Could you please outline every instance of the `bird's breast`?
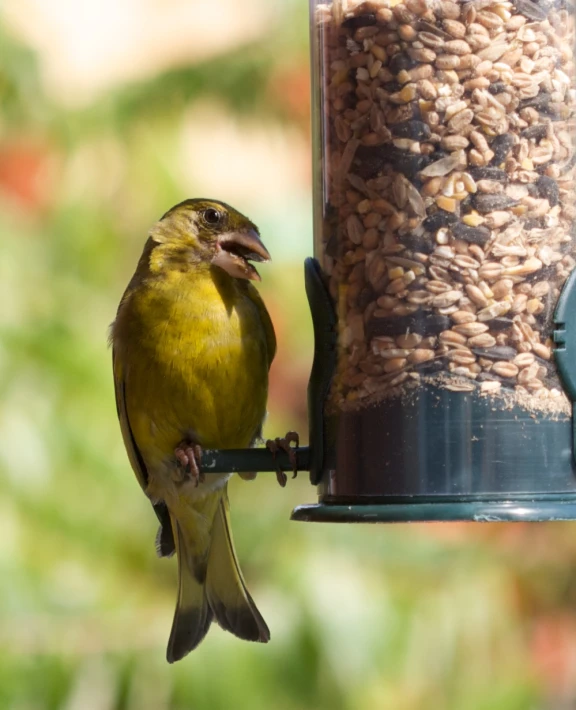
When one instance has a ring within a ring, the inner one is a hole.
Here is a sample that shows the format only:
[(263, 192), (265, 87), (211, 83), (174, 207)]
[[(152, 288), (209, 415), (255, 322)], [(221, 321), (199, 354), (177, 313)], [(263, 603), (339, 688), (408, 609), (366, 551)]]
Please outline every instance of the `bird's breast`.
[(133, 314), (133, 336), (127, 346), (127, 401), (130, 420), (137, 443), (147, 459), (164, 459), (183, 438), (189, 438), (206, 448), (232, 448), (248, 446), (265, 415), (268, 368), (265, 333), (257, 310), (249, 297), (234, 293), (224, 298), (220, 290), (209, 283), (203, 283), (191, 293), (179, 292), (175, 298), (161, 299), (158, 293), (141, 300)]

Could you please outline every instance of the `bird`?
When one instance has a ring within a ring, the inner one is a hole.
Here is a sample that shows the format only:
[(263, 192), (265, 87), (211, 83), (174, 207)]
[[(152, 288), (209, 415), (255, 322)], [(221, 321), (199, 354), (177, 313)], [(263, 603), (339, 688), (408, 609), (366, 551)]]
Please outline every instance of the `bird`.
[[(228, 204), (214, 199), (188, 199), (171, 208), (151, 229), (135, 271), (121, 299), (110, 333), (117, 412), (128, 459), (161, 524), (156, 541), (158, 555), (164, 558), (176, 553), (178, 564), (178, 596), (166, 654), (169, 664), (181, 659), (201, 643), (213, 621), (243, 640), (267, 643), (271, 632), (247, 589), (233, 545), (227, 489), (230, 474), (201, 474), (199, 463), (202, 448), (245, 448), (259, 440), (266, 411), (269, 369), (277, 349), (273, 324), (262, 299), (252, 282), (261, 280), (253, 262), (267, 262), (271, 259), (255, 224)], [(275, 440), (270, 448), (286, 448), (286, 440)], [(282, 472), (278, 471), (278, 481), (285, 483)]]

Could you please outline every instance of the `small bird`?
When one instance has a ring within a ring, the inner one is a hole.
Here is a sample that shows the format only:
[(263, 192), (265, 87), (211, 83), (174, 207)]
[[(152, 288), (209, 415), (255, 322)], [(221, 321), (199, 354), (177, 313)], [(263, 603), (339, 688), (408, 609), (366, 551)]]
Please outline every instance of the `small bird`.
[(168, 557), (176, 551), (179, 575), (177, 604), (167, 650), (167, 662), (179, 661), (203, 640), (213, 619), (224, 629), (247, 641), (269, 642), (270, 632), (246, 587), (234, 549), (230, 528), (227, 486), (230, 474), (201, 475), (198, 465), (201, 448), (245, 448), (259, 439), (266, 408), (269, 369), (277, 346), (270, 315), (252, 282), (261, 278), (252, 263), (271, 260), (254, 223), (228, 205), (212, 199), (189, 199), (171, 208), (152, 228), (135, 272), (121, 300), (111, 332), (116, 403), (124, 443), (137, 479), (152, 503), (161, 525), (157, 537), (157, 554)]

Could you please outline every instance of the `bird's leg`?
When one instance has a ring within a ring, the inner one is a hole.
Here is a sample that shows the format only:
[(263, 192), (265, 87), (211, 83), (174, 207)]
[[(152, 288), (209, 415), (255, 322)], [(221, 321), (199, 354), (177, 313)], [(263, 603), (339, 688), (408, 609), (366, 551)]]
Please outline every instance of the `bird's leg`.
[[(276, 455), (279, 450), (283, 450), (288, 454), (291, 465), (292, 463), (293, 479), (297, 474), (297, 459), (295, 450), (289, 445), (294, 442), (297, 448), (299, 445), (299, 436), (296, 432), (290, 431), (282, 438), (277, 438), (274, 440), (267, 440), (265, 445), (272, 453), (274, 460), (276, 460)], [(281, 487), (285, 487), (287, 480), (287, 476), (278, 464), (276, 472), (278, 482)]]
[(200, 482), (204, 482), (205, 478), (204, 474), (200, 471), (199, 467), (202, 451), (201, 447), (197, 444), (184, 440), (175, 448), (174, 453), (176, 459), (180, 465), (180, 468), (184, 475), (182, 476), (181, 481), (185, 480), (188, 476), (194, 483), (197, 488)]

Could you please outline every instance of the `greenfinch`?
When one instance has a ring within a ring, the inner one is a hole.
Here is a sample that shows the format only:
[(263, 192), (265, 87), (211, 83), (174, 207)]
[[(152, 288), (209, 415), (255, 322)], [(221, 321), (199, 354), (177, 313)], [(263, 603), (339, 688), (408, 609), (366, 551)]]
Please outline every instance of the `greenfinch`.
[(150, 500), (161, 523), (157, 539), (158, 555), (169, 556), (175, 551), (178, 559), (178, 598), (166, 655), (169, 663), (181, 659), (201, 642), (213, 621), (242, 639), (267, 643), (270, 637), (269, 629), (248, 592), (235, 553), (230, 528), (227, 486), (230, 474), (200, 474), (198, 467), (200, 448), (245, 448), (259, 438), (267, 403), (268, 373), (277, 346), (273, 326), (265, 306), (252, 282), (261, 280), (252, 262), (266, 262), (271, 258), (252, 222), (229, 205), (210, 199), (189, 199), (173, 207), (152, 227), (137, 268), (122, 298), (111, 331), (116, 404), (124, 443), (137, 479)]

